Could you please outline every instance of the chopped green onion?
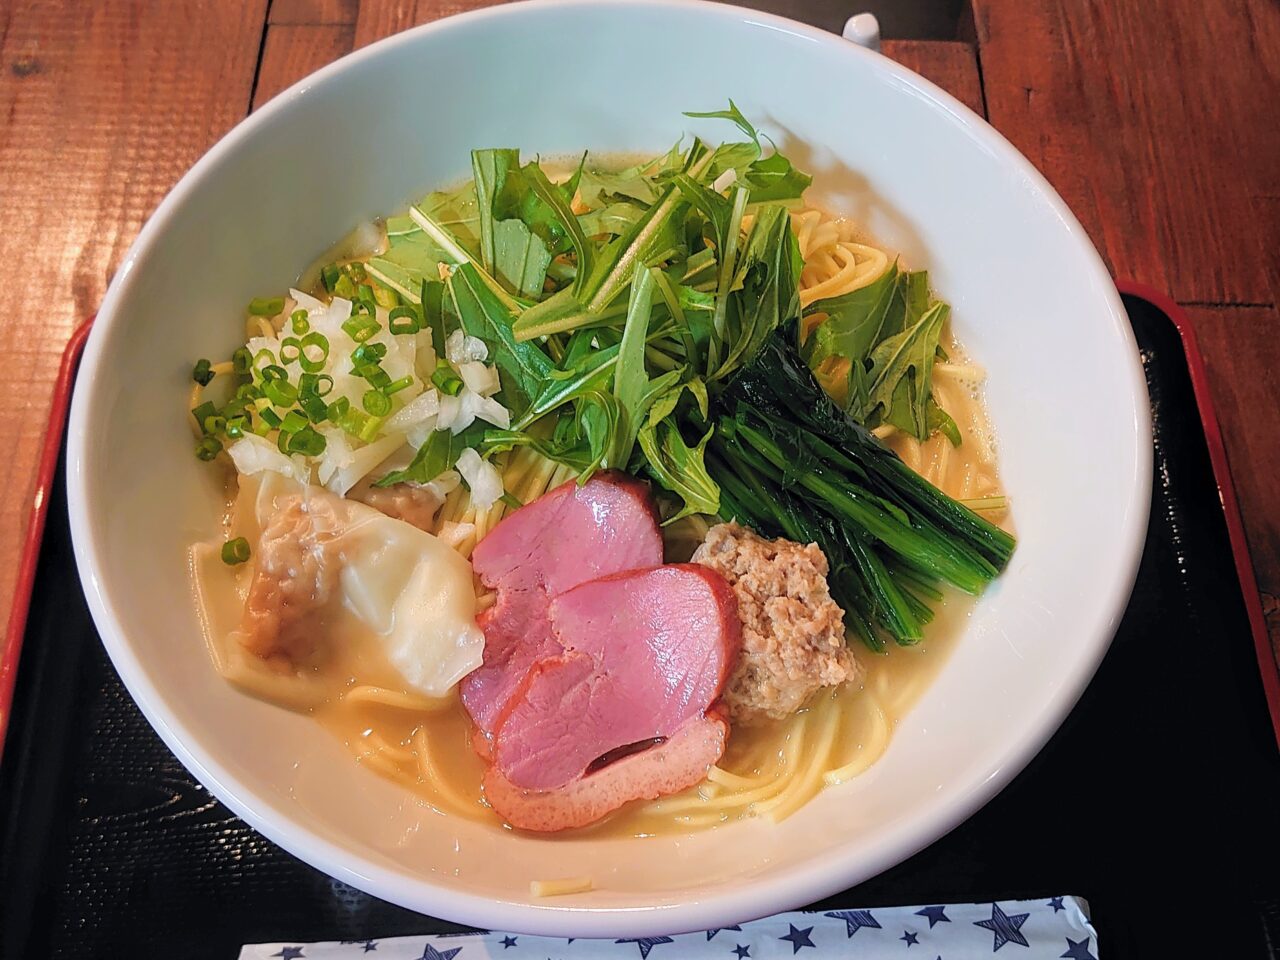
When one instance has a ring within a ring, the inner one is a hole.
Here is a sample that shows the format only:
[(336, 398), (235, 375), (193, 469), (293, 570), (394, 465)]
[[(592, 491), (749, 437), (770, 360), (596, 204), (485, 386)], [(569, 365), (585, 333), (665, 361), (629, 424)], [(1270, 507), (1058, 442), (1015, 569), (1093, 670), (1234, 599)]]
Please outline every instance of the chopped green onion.
[(368, 417), (358, 433), (359, 438), (367, 442), (371, 442), (376, 438), (382, 427), (384, 419), (380, 417)]
[(196, 446), (195, 451), (198, 458), (203, 461), (212, 461), (222, 451), (223, 447), (222, 443), (216, 438), (211, 436), (204, 436)]
[(288, 445), (291, 434), (281, 430), (278, 433), (276, 441), (278, 449), (282, 454), (288, 454)]
[(352, 279), (344, 273), (337, 280), (333, 288), (333, 293), (337, 296), (347, 299), (353, 299), (356, 293), (356, 285)]
[(233, 566), (246, 562), (251, 554), (249, 542), (243, 537), (237, 537), (224, 543), (221, 549), (221, 558), (225, 564)]
[(320, 423), (328, 418), (328, 407), (324, 400), (314, 394), (300, 395), (298, 405), (312, 422)]
[(344, 396), (339, 398), (328, 405), (328, 418), (332, 421), (337, 423), (344, 418), (350, 409), (350, 402), (348, 398)]
[(299, 377), (298, 387), (300, 396), (313, 395), (317, 397), (323, 397), (332, 391), (334, 384), (333, 378), (327, 374), (304, 373)]
[(379, 331), (381, 325), (373, 318), (365, 315), (353, 314), (350, 318), (343, 322), (342, 328), (355, 342), (362, 344)]
[(261, 397), (261, 389), (252, 383), (246, 383), (238, 387), (235, 393), (235, 399), (241, 401), (252, 401)]
[(386, 387), (383, 391), (387, 396), (393, 395), (411, 386), (413, 382), (412, 376), (408, 375), (394, 381)]
[(416, 333), (422, 328), (416, 310), (410, 306), (397, 306), (390, 310), (388, 321), (388, 330), (395, 335)]
[(275, 405), (281, 407), (288, 407), (293, 405), (298, 397), (297, 387), (285, 380), (271, 380), (264, 383), (263, 391), (267, 398)]
[(365, 411), (374, 417), (383, 417), (390, 413), (391, 407), (391, 399), (377, 390), (367, 390), (362, 397), (362, 405)]
[(260, 410), (259, 414), (260, 418), (268, 424), (270, 428), (274, 429), (280, 427), (283, 419), (269, 406), (264, 409)]
[(206, 418), (202, 423), (202, 429), (205, 434), (212, 435), (225, 431), (227, 425), (227, 421), (225, 417), (221, 415), (214, 415)]
[(361, 366), (368, 363), (377, 363), (386, 356), (387, 346), (382, 343), (370, 343), (359, 346), (352, 354), (352, 360), (353, 366)]
[(333, 263), (322, 268), (321, 275), (322, 281), (327, 291), (333, 293), (342, 274), (340, 268)]
[(308, 425), (308, 419), (296, 410), (289, 410), (283, 418), (279, 428), (283, 433), (294, 433)]
[(251, 368), (253, 373), (261, 374), (263, 368), (276, 364), (276, 357), (270, 349), (262, 348), (254, 355)]
[(443, 362), (438, 365), (431, 378), (433, 384), (446, 394), (451, 396), (455, 396), (460, 393), (464, 385), (462, 380), (448, 364)]
[(284, 367), (277, 364), (269, 364), (261, 370), (261, 373), (264, 384), (276, 381), (288, 381), (288, 374)]
[(243, 436), (248, 425), (248, 419), (244, 416), (236, 416), (227, 420), (226, 429), (226, 433), (229, 438), (237, 439)]
[(288, 364), (296, 362), (301, 356), (302, 350), (301, 341), (295, 337), (286, 337), (282, 342), (280, 352), (280, 359), (283, 364)]
[(355, 374), (366, 380), (374, 389), (385, 390), (391, 383), (391, 377), (376, 363), (367, 363), (354, 370)]
[(302, 309), (294, 310), (290, 317), (291, 327), (294, 333), (300, 336), (309, 332), (310, 328), (307, 311)]
[(192, 410), (192, 414), (202, 431), (208, 433), (204, 426), (207, 420), (217, 414), (217, 408), (211, 401), (205, 401)]
[(193, 368), (192, 379), (202, 386), (206, 385), (214, 379), (214, 374), (211, 369), (211, 364), (209, 359), (199, 359)]
[(317, 456), (323, 453), (327, 444), (325, 437), (310, 426), (304, 426), (303, 428), (289, 435), (288, 446), (288, 452), (301, 454), (307, 456)]
[(373, 295), (377, 304), (389, 310), (392, 310), (400, 305), (400, 298), (395, 291), (383, 286), (375, 284), (373, 287)]
[(329, 357), (329, 339), (322, 334), (314, 331), (303, 336), (300, 342), (300, 353), (299, 362), (304, 371), (315, 373), (322, 370)]
[(235, 350), (232, 356), (233, 372), (238, 375), (248, 375), (253, 365), (253, 361), (252, 356), (246, 347), (240, 347)]
[(252, 316), (273, 317), (284, 311), (284, 297), (273, 297), (271, 298), (255, 298), (250, 301), (248, 311)]
[(252, 424), (252, 429), (254, 434), (261, 437), (265, 437), (272, 429), (270, 423), (260, 416), (259, 419)]
[(364, 305), (368, 314), (376, 315), (377, 306), (377, 302), (371, 285), (367, 283), (361, 283), (356, 289), (356, 297), (357, 301)]
[(344, 272), (356, 283), (363, 283), (367, 278), (367, 273), (364, 264), (358, 261), (353, 261), (346, 264), (343, 268)]

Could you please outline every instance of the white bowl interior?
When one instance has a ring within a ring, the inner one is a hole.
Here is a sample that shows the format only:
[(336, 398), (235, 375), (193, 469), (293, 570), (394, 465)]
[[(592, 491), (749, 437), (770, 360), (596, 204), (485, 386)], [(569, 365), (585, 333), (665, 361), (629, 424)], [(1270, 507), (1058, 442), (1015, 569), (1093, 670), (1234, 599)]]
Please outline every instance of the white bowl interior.
[[(182, 182), (143, 233), (104, 302), (76, 390), (69, 463), (77, 555), (98, 625), (119, 672), (165, 740), (217, 795), (290, 851), (350, 883), (415, 909), (485, 926), (564, 935), (634, 935), (724, 924), (785, 908), (845, 887), (905, 857), (964, 818), (1022, 767), (1070, 708), (1105, 650), (1132, 582), (1148, 509), (1149, 423), (1138, 357), (1114, 288), (1082, 230), (1030, 166), (976, 117), (920, 78), (836, 38), (752, 12), (710, 5), (545, 3), (483, 12), (393, 38), (303, 82), (237, 129)], [(930, 274), (936, 289), (953, 304), (957, 334), (989, 372), (988, 398), (1021, 543), (1007, 573), (979, 604), (944, 671), (898, 728), (887, 755), (858, 781), (826, 791), (781, 826), (754, 820), (703, 833), (636, 840), (539, 839), (437, 816), (354, 762), (319, 725), (236, 692), (208, 663), (188, 590), (185, 547), (213, 530), (216, 493), (211, 471), (196, 460), (181, 412), (193, 358), (230, 354), (245, 301), (281, 286), (354, 224), (466, 175), (474, 146), (511, 145), (550, 156), (581, 151), (661, 151), (684, 132), (731, 137), (729, 126), (684, 119), (680, 111), (717, 109), (731, 97), (816, 175), (816, 189)], [(596, 892), (541, 902), (529, 897), (530, 878), (593, 875)]]

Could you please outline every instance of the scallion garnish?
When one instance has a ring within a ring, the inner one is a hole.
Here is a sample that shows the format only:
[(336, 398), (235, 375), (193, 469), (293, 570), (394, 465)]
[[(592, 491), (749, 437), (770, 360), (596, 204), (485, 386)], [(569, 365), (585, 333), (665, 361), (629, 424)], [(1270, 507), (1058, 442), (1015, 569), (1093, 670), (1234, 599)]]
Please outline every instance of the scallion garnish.
[(297, 387), (285, 380), (276, 379), (264, 382), (263, 391), (266, 396), (276, 407), (288, 407), (293, 405), (298, 397)]
[(308, 420), (303, 414), (296, 410), (289, 410), (285, 415), (281, 422), (279, 429), (285, 433), (295, 433), (308, 425)]
[(314, 394), (300, 395), (298, 401), (298, 405), (312, 422), (321, 423), (328, 417), (328, 407), (324, 400)]
[(389, 310), (393, 309), (400, 305), (400, 298), (394, 290), (375, 284), (373, 287), (373, 295), (377, 304)]
[(237, 439), (243, 436), (248, 426), (248, 419), (244, 416), (235, 416), (228, 419), (226, 425), (226, 433), (229, 438)]
[(299, 363), (303, 370), (309, 373), (316, 373), (323, 369), (329, 355), (329, 339), (320, 333), (312, 331), (303, 336), (300, 342), (300, 350)]
[(333, 293), (337, 296), (346, 299), (350, 299), (354, 297), (356, 293), (356, 285), (352, 279), (344, 273), (337, 280), (333, 288)]
[(255, 385), (251, 383), (246, 383), (238, 387), (235, 393), (235, 399), (239, 400), (250, 401), (258, 399), (261, 395), (261, 390)]
[(461, 392), (464, 383), (454, 370), (446, 363), (440, 363), (431, 376), (432, 383), (444, 393), (451, 396), (455, 396)]
[(196, 456), (203, 461), (212, 461), (222, 451), (223, 447), (222, 443), (216, 438), (211, 436), (204, 436), (195, 447)]
[(225, 431), (227, 425), (227, 421), (225, 417), (221, 415), (212, 415), (205, 418), (202, 424), (203, 432), (208, 435), (215, 435)]
[(261, 376), (263, 369), (276, 363), (276, 358), (274, 353), (266, 348), (262, 348), (254, 355), (251, 367), (252, 372)]
[(273, 429), (280, 427), (283, 419), (269, 406), (259, 411), (259, 417)]
[(327, 444), (325, 437), (309, 425), (289, 435), (288, 444), (288, 452), (301, 454), (305, 456), (317, 456), (323, 453)]
[(386, 356), (387, 348), (385, 344), (379, 343), (369, 343), (360, 345), (352, 354), (352, 360), (353, 366), (360, 366), (370, 363), (377, 363)]
[(343, 267), (344, 272), (356, 283), (363, 283), (367, 278), (367, 273), (365, 269), (364, 264), (358, 261), (352, 261)]
[(288, 364), (297, 362), (302, 353), (302, 349), (301, 340), (296, 337), (285, 337), (281, 344), (280, 353), (280, 359), (283, 364)]
[(328, 418), (335, 423), (340, 423), (350, 410), (350, 402), (348, 398), (344, 396), (337, 399), (328, 405)]
[(362, 344), (379, 331), (380, 325), (375, 318), (360, 314), (353, 314), (350, 318), (343, 322), (342, 328), (357, 344)]
[(321, 277), (326, 290), (331, 293), (335, 292), (336, 285), (341, 276), (341, 271), (339, 267), (333, 263), (322, 268)]
[(300, 336), (309, 332), (310, 328), (307, 310), (299, 309), (292, 312), (290, 319), (291, 327), (294, 333)]
[(211, 401), (205, 401), (192, 410), (192, 414), (202, 431), (208, 433), (204, 426), (207, 420), (217, 414), (217, 408)]
[(192, 379), (203, 387), (213, 380), (214, 374), (211, 368), (211, 362), (207, 359), (199, 359), (193, 368)]
[(246, 346), (235, 349), (232, 356), (233, 372), (238, 375), (249, 375), (253, 364), (253, 358)]
[(362, 405), (365, 411), (374, 417), (383, 417), (390, 413), (391, 407), (391, 399), (377, 390), (367, 390), (362, 397)]
[(273, 297), (271, 298), (255, 298), (250, 301), (248, 311), (252, 316), (273, 317), (284, 311), (284, 297)]
[(333, 378), (327, 374), (302, 373), (298, 381), (299, 397), (311, 396), (322, 397), (327, 395), (333, 389), (334, 383)]
[(242, 564), (250, 558), (251, 553), (248, 541), (243, 537), (237, 537), (224, 543), (221, 549), (221, 558), (224, 563), (232, 566)]
[(385, 388), (382, 392), (387, 396), (391, 396), (412, 385), (413, 379), (411, 375), (407, 375), (394, 381)]
[(412, 306), (397, 306), (390, 310), (388, 321), (388, 330), (395, 335), (418, 333), (421, 327), (417, 312)]

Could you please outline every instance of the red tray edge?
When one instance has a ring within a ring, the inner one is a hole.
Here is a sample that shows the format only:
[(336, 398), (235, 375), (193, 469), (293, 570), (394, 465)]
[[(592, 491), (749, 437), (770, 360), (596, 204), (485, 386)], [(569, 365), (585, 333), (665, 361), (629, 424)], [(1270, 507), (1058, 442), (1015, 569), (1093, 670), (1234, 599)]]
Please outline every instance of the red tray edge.
[(1116, 283), (1119, 292), (1147, 300), (1167, 315), (1178, 330), (1183, 346), (1212, 466), (1222, 505), (1238, 579), (1240, 583), (1254, 641), (1256, 656), (1277, 744), (1280, 745), (1280, 665), (1271, 644), (1235, 487), (1203, 357), (1193, 322), (1178, 303), (1168, 294), (1156, 288), (1134, 281), (1123, 280)]
[[(1118, 291), (1145, 299), (1163, 311), (1176, 326), (1182, 342), (1212, 466), (1220, 496), (1235, 564), (1254, 640), (1256, 654), (1276, 740), (1280, 746), (1280, 667), (1272, 650), (1255, 575), (1225, 447), (1209, 385), (1207, 372), (1191, 319), (1167, 293), (1134, 281), (1120, 280), (1116, 284)], [(48, 495), (54, 480), (78, 358), (92, 326), (92, 316), (75, 330), (63, 352), (38, 470), (11, 611), (0, 655), (0, 756), (2, 760), (17, 671), (28, 617), (48, 506)]]
[(63, 353), (55, 385), (47, 429), (38, 465), (36, 484), (31, 504), (10, 615), (0, 655), (0, 760), (2, 760), (18, 667), (32, 597), (32, 593), (48, 508), (48, 499), (57, 467), (77, 363), (94, 320), (91, 316), (73, 332)]

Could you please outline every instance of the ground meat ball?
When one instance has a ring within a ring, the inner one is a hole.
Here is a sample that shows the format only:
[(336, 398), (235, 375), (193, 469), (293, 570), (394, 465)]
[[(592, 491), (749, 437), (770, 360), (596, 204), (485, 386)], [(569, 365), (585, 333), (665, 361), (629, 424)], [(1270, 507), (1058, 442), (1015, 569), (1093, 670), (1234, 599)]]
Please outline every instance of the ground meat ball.
[(240, 638), (242, 646), (263, 659), (298, 664), (313, 657), (316, 652), (316, 618), (323, 613), (337, 585), (339, 565), (332, 543), (338, 524), (332, 500), (326, 495), (314, 494), (308, 497), (298, 496), (283, 497), (276, 503), (276, 512), (264, 528), (253, 553), (256, 564), (243, 615)]
[(846, 647), (842, 610), (831, 598), (826, 579), (829, 564), (817, 544), (803, 545), (782, 539), (768, 540), (733, 522), (712, 527), (691, 559), (722, 574), (735, 590), (742, 626), (742, 652), (722, 698), (733, 722), (750, 724), (785, 717), (800, 709), (813, 694), (823, 688), (849, 682), (858, 676), (859, 666)]

